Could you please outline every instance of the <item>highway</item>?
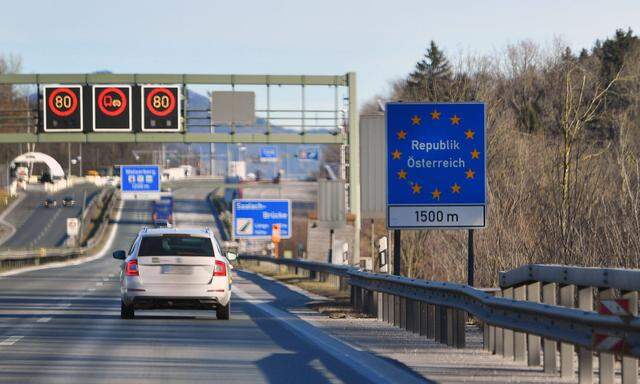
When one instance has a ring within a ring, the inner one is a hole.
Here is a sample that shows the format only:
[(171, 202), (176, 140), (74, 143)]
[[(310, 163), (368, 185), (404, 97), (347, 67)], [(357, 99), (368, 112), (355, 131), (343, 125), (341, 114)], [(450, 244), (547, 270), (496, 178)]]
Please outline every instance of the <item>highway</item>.
[[(250, 383), (300, 382), (309, 383), (342, 382), (419, 382), (417, 376), (408, 370), (344, 343), (292, 315), (291, 309), (303, 307), (311, 298), (272, 281), (241, 271), (235, 272), (231, 321), (216, 321), (214, 311), (137, 311), (135, 320), (121, 320), (119, 314), (118, 263), (110, 257), (111, 250), (128, 248), (139, 229), (150, 221), (149, 202), (126, 202), (123, 206), (104, 257), (79, 265), (33, 271), (0, 278), (0, 383), (26, 382), (31, 383), (186, 383), (203, 382)], [(186, 226), (189, 215), (198, 215), (201, 220), (208, 212), (208, 205), (199, 203), (202, 194), (195, 191), (190, 204), (187, 192), (182, 191), (180, 203), (176, 203), (176, 213)]]
[[(49, 194), (42, 192), (28, 192), (23, 201), (5, 219), (16, 228), (16, 233), (0, 246), (11, 249), (24, 248), (56, 247), (61, 246), (66, 238), (66, 219), (72, 217), (78, 217), (82, 209), (82, 201), (85, 191), (87, 198), (87, 205), (99, 190), (94, 184), (87, 183), (56, 193)], [(72, 196), (76, 201), (76, 205), (72, 207), (62, 207), (62, 199), (66, 196)], [(52, 208), (44, 208), (43, 201), (50, 196), (58, 202), (58, 207)]]

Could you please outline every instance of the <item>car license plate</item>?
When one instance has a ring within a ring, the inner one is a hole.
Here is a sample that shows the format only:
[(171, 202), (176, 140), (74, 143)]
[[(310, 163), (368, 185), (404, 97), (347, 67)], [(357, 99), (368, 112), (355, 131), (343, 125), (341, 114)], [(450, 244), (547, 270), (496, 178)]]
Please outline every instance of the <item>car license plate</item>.
[(162, 265), (161, 268), (161, 274), (174, 274), (187, 275), (192, 274), (193, 270), (194, 269), (190, 266), (186, 266), (166, 265)]

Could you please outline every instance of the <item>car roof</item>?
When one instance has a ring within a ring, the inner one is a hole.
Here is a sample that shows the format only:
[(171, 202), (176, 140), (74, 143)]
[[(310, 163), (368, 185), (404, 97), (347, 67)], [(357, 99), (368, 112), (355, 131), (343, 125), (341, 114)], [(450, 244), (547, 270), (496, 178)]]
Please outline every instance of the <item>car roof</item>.
[(213, 237), (210, 229), (208, 228), (197, 229), (189, 228), (175, 228), (177, 227), (169, 228), (146, 228), (146, 227), (141, 230), (139, 234), (143, 236), (156, 236), (166, 234), (179, 234), (199, 236)]

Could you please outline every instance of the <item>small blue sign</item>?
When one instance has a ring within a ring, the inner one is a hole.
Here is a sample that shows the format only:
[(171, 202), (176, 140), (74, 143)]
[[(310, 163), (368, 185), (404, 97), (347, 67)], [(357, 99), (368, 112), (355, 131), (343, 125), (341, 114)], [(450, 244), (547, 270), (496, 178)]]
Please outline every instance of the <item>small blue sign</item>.
[(273, 146), (264, 146), (260, 148), (260, 160), (263, 162), (276, 162), (278, 158), (278, 154), (277, 147)]
[(482, 103), (388, 103), (386, 109), (387, 139), (387, 223), (389, 228), (476, 228), (485, 226), (486, 188), (485, 107)]
[(317, 161), (319, 157), (319, 151), (318, 146), (312, 146), (308, 147), (302, 148), (298, 151), (298, 156), (299, 160), (306, 161)]
[(160, 175), (159, 166), (155, 165), (121, 165), (121, 192), (133, 192), (137, 193), (144, 192), (160, 192)]
[(233, 219), (233, 238), (252, 238), (256, 239), (265, 238), (271, 238), (273, 225), (280, 224), (280, 237), (286, 239), (291, 237), (291, 200), (279, 199), (270, 200), (264, 199), (237, 199), (233, 201), (232, 209)]

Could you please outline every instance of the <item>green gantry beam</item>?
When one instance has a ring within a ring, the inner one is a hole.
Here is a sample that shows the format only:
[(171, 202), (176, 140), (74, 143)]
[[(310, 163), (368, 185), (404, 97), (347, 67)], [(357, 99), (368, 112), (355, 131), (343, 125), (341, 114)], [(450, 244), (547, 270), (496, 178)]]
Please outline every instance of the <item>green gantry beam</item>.
[(343, 144), (346, 140), (346, 136), (341, 133), (335, 135), (329, 134), (318, 134), (308, 133), (303, 135), (297, 134), (239, 134), (231, 135), (227, 133), (127, 133), (45, 133), (41, 134), (27, 133), (0, 133), (0, 144), (31, 143), (255, 143), (292, 144)]
[(229, 85), (300, 85), (311, 86), (315, 85), (344, 86), (348, 85), (347, 75), (245, 75), (223, 74), (1, 74), (0, 79), (0, 84), (206, 84)]

